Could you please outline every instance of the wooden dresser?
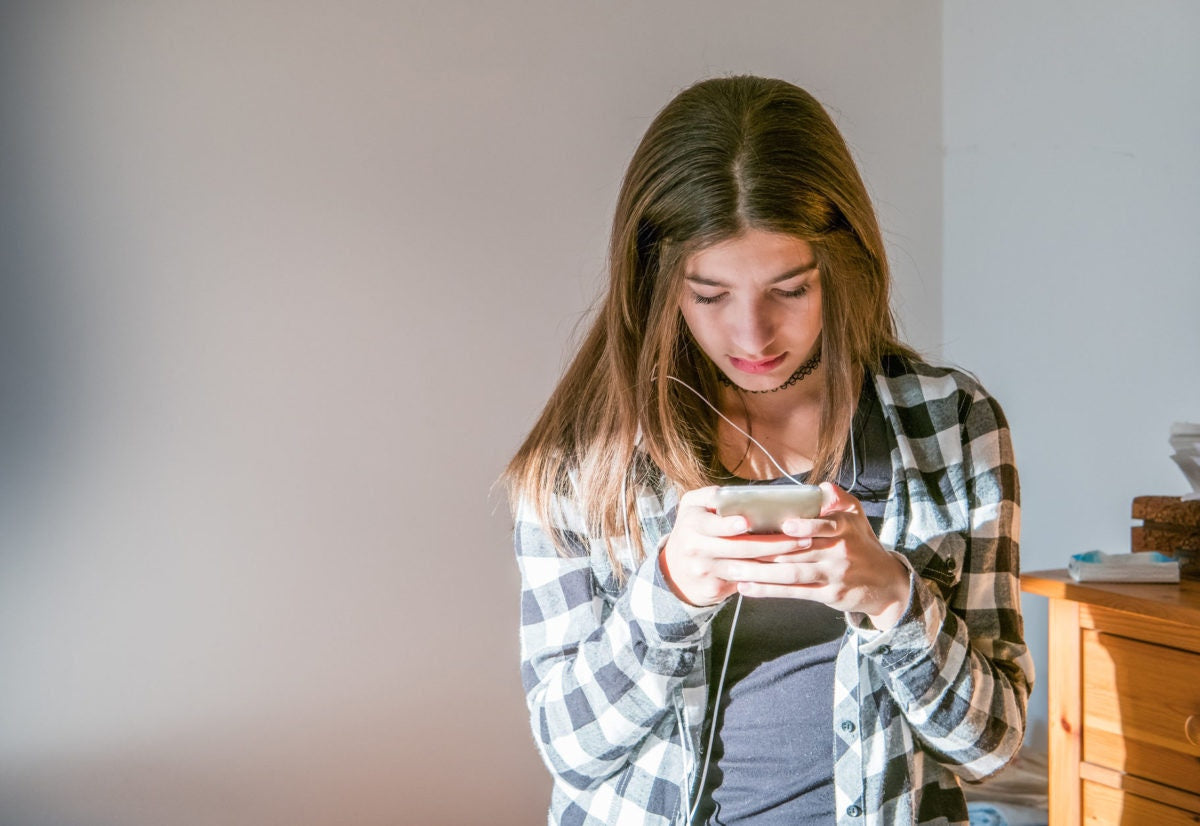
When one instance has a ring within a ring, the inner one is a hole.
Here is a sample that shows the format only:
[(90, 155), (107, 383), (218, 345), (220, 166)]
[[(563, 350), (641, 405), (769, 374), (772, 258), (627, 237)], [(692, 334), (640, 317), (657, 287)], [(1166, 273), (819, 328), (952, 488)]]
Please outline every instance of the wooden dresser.
[(1200, 823), (1200, 582), (1185, 580), (1178, 585), (1077, 583), (1063, 570), (1021, 574), (1022, 591), (1049, 597), (1049, 760), (1050, 826), (1075, 826), (1079, 824), (1113, 824), (1166, 826)]

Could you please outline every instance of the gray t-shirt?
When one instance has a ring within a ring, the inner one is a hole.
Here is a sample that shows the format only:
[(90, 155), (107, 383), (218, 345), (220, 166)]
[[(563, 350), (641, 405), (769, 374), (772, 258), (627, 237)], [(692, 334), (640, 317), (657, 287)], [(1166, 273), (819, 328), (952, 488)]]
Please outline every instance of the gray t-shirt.
[[(742, 605), (720, 705), (714, 710), (713, 699), (729, 639), (734, 599), (713, 619), (713, 649), (711, 653), (709, 723), (716, 719), (717, 731), (696, 823), (720, 826), (735, 824), (762, 826), (790, 826), (834, 823), (834, 762), (833, 695), (835, 661), (846, 628), (843, 613), (818, 603), (789, 599), (745, 599)], [(871, 382), (866, 381), (854, 421), (854, 457), (848, 457), (838, 482), (862, 501), (871, 524), (878, 532), (891, 483), (891, 452), (894, 441)], [(751, 484), (789, 484), (788, 479)]]

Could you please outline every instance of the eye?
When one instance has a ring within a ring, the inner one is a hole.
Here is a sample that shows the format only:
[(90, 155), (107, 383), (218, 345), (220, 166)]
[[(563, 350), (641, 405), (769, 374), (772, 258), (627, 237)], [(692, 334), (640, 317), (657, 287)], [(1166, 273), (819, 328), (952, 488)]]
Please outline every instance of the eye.
[(807, 294), (809, 290), (809, 285), (806, 283), (793, 290), (782, 290), (778, 291), (779, 295), (786, 298), (798, 298)]
[(692, 295), (695, 303), (703, 305), (709, 305), (714, 304), (720, 301), (725, 297), (726, 293), (721, 293), (714, 296), (707, 296), (693, 292)]

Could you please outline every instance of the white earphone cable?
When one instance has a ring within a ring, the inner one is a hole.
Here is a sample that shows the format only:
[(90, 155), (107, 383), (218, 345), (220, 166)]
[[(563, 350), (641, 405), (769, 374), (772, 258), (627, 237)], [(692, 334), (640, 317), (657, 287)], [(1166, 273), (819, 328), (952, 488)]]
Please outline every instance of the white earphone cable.
[(687, 823), (691, 825), (700, 806), (711, 759), (713, 745), (715, 738), (716, 722), (731, 654), (734, 636), (743, 601), (743, 595), (739, 593), (737, 598), (731, 623), (724, 656), (713, 705), (713, 717), (705, 750), (703, 767), (696, 788), (696, 797), (689, 812)]
[[(701, 772), (695, 788), (696, 796), (688, 813), (687, 824), (691, 826), (700, 806), (709, 769), (720, 707), (737, 625), (743, 601), (743, 596), (740, 592), (737, 598), (726, 644), (723, 661), (713, 701), (713, 716), (707, 741), (704, 750), (704, 759)], [(674, 381), (690, 391), (728, 424), (758, 447), (782, 475), (797, 485), (804, 484), (787, 472), (766, 448), (757, 440), (731, 420), (697, 390), (690, 385), (675, 376), (666, 376), (669, 380)], [(850, 432), (852, 467), (852, 477), (848, 492), (857, 484), (858, 474), (857, 456), (853, 425)]]
[[(753, 445), (757, 446), (781, 474), (792, 482), (798, 485), (804, 484), (787, 472), (767, 449), (757, 440), (731, 420), (714, 405), (702, 394), (690, 385), (677, 377), (668, 375), (667, 379), (676, 382), (689, 390), (715, 413), (738, 432), (747, 438)], [(847, 491), (852, 490), (857, 483), (858, 473), (857, 456), (853, 429), (853, 425), (850, 429), (852, 467), (852, 479)]]

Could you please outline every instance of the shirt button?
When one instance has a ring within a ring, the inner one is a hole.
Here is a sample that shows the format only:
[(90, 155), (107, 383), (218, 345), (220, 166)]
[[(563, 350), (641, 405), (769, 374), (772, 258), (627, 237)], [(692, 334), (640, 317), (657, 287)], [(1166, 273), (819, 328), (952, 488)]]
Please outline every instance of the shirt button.
[(855, 725), (851, 720), (846, 720), (841, 723), (841, 728), (843, 732), (850, 733), (855, 730)]
[(855, 805), (850, 805), (846, 810), (846, 814), (851, 817), (859, 817), (862, 813), (861, 809)]

